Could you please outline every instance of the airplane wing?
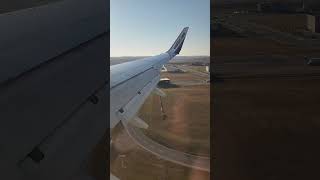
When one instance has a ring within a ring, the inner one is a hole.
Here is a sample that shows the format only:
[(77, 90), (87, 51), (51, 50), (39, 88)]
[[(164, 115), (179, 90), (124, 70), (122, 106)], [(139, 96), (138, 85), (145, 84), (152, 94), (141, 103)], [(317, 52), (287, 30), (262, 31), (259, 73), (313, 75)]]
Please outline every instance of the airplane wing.
[(156, 87), (160, 79), (160, 71), (164, 64), (165, 64), (178, 54), (180, 53), (183, 44), (189, 27), (185, 27), (180, 34), (174, 43), (168, 51), (159, 55), (141, 59), (125, 63), (110, 66), (110, 127), (111, 129), (117, 125), (121, 121), (125, 122), (129, 122), (138, 127), (142, 128), (146, 128), (149, 126), (139, 118), (135, 116), (144, 102), (151, 92), (156, 91), (157, 94), (162, 95), (164, 94), (158, 89)]

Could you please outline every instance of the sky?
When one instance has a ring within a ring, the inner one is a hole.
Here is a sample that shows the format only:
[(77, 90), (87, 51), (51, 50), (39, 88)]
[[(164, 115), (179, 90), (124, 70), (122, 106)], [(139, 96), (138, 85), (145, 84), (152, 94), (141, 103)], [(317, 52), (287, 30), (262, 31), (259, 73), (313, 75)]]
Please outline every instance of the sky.
[(166, 51), (169, 49), (184, 27), (188, 26), (189, 30), (183, 47), (180, 53), (183, 56), (210, 56), (210, 0), (110, 0), (110, 35), (111, 57), (124, 56), (148, 56), (157, 55)]

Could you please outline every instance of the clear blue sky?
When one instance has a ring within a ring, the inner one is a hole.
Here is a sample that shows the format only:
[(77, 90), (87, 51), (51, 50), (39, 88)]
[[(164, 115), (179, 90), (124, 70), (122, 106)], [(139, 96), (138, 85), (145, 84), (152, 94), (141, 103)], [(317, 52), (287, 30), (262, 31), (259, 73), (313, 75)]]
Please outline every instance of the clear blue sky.
[(180, 32), (185, 26), (189, 26), (189, 31), (180, 55), (188, 56), (197, 55), (210, 55), (210, 0), (110, 0), (110, 12), (110, 32), (111, 56), (147, 56), (159, 54), (169, 49)]

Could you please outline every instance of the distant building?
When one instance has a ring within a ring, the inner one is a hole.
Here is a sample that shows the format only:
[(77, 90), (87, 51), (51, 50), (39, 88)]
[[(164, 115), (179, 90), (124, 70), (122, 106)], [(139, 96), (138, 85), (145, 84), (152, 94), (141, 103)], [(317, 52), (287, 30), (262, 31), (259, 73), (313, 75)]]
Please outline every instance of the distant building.
[(312, 15), (306, 15), (307, 19), (307, 30), (314, 33), (315, 31), (316, 33), (316, 17)]
[(210, 70), (210, 66), (206, 66), (206, 72), (208, 72), (209, 74)]
[(159, 82), (159, 84), (170, 84), (170, 79), (168, 78), (161, 78)]

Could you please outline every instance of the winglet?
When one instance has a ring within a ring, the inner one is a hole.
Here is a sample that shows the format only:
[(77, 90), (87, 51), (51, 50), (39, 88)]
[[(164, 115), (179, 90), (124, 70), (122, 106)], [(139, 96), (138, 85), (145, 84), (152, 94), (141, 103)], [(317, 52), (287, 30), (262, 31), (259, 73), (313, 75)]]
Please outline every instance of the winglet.
[(186, 37), (187, 32), (189, 28), (190, 27), (185, 27), (180, 34), (174, 43), (171, 47), (167, 52), (168, 53), (169, 53), (171, 57), (172, 57), (180, 53), (182, 46)]

